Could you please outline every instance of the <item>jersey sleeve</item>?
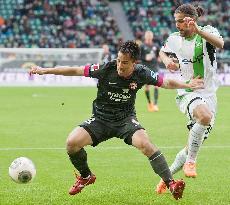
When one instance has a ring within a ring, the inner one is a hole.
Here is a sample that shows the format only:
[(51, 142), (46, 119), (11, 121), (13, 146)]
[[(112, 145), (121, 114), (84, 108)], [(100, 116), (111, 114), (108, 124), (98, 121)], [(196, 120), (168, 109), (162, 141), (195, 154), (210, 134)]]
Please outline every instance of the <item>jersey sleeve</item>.
[(84, 76), (87, 77), (95, 78), (100, 79), (104, 77), (105, 73), (105, 71), (106, 63), (102, 64), (96, 64), (86, 65), (84, 69)]
[(214, 35), (218, 37), (222, 38), (222, 37), (217, 29), (209, 25), (205, 26), (202, 28), (202, 30)]
[(176, 48), (175, 49), (175, 44), (173, 36), (169, 36), (165, 43), (161, 48), (161, 51), (168, 53), (174, 53), (174, 52)]
[(142, 76), (143, 82), (144, 84), (153, 85), (160, 87), (161, 87), (161, 86), (163, 83), (163, 76), (161, 75), (157, 72), (155, 72), (151, 70), (146, 67), (143, 69)]

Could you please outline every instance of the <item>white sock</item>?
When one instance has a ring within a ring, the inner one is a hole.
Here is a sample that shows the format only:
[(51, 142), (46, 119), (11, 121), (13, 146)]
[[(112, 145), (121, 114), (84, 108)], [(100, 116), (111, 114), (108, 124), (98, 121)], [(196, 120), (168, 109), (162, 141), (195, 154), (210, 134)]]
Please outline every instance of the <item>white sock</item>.
[(198, 123), (195, 123), (191, 130), (190, 129), (188, 144), (188, 155), (186, 161), (186, 163), (190, 163), (188, 162), (194, 163), (196, 160), (198, 152), (203, 140), (203, 135), (206, 130), (206, 128), (207, 126), (202, 125)]
[(172, 174), (173, 175), (182, 169), (183, 166), (186, 160), (187, 156), (187, 152), (186, 148), (183, 148), (182, 150), (178, 152), (176, 156), (174, 161), (170, 167), (170, 170)]

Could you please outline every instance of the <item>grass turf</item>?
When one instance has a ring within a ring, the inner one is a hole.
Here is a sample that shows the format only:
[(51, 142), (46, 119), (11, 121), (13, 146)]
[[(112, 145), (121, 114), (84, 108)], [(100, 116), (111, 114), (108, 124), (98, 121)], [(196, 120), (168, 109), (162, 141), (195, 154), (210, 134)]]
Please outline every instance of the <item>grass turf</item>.
[[(96, 88), (18, 88), (0, 87), (1, 100), (0, 119), (0, 205), (6, 205), (19, 204), (23, 205), (36, 204), (52, 204), (57, 205), (61, 204), (96, 205), (141, 205), (150, 204), (159, 205), (178, 204), (203, 205), (208, 204), (212, 205), (230, 204), (229, 190), (230, 178), (229, 166), (230, 162), (230, 140), (229, 135), (230, 109), (228, 105), (230, 101), (230, 87), (221, 87), (218, 92), (218, 114), (215, 126), (210, 136), (201, 149), (198, 160), (198, 179), (185, 179), (186, 187), (183, 200), (175, 201), (169, 193), (162, 195), (154, 194), (155, 186), (160, 178), (154, 174), (147, 159), (137, 150), (125, 144), (120, 139), (113, 139), (103, 143), (95, 148), (87, 147), (89, 165), (97, 177), (96, 183), (84, 189), (82, 193), (76, 196), (68, 196), (68, 189), (74, 183), (73, 168), (68, 159), (65, 149), (65, 141), (68, 134), (76, 125), (89, 118), (91, 114), (91, 103), (96, 95)], [(143, 90), (138, 93), (136, 106), (139, 122), (145, 127), (151, 139), (161, 149), (170, 165), (179, 150), (183, 147), (187, 139), (186, 118), (180, 113), (175, 104), (174, 98), (176, 93), (172, 91), (160, 89), (159, 106), (161, 111), (157, 113), (148, 113), (146, 107), (146, 101)], [(33, 182), (26, 184), (16, 184), (8, 177), (8, 168), (11, 162), (19, 156), (25, 156), (31, 158), (37, 167), (37, 175)], [(184, 178), (183, 172), (176, 174), (174, 178)]]

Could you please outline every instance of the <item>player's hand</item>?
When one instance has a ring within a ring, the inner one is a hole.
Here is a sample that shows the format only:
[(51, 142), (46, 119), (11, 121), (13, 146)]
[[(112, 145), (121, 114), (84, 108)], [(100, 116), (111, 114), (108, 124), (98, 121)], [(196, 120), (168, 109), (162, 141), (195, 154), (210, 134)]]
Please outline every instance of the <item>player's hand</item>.
[(45, 74), (45, 69), (35, 65), (36, 66), (31, 66), (31, 68), (29, 72), (30, 75), (34, 74), (38, 74), (41, 75)]
[(200, 78), (202, 77), (198, 76), (197, 77), (190, 80), (189, 84), (188, 84), (191, 89), (194, 90), (200, 89), (204, 89), (204, 80)]
[(186, 17), (183, 19), (187, 26), (187, 27), (192, 29), (194, 33), (199, 33), (200, 30), (196, 22), (193, 18), (189, 17)]
[(178, 70), (179, 68), (179, 64), (176, 60), (175, 62), (175, 59), (171, 58), (168, 58), (165, 63), (166, 68), (171, 72), (174, 72)]

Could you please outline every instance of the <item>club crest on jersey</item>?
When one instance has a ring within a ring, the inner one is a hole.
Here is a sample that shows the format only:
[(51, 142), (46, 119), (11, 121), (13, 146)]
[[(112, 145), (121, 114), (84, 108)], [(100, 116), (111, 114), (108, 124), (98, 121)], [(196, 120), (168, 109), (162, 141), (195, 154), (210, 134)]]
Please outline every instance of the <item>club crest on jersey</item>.
[(136, 82), (132, 82), (133, 83), (130, 83), (129, 87), (131, 88), (129, 89), (135, 90), (137, 87), (137, 83)]
[(92, 64), (90, 68), (90, 71), (95, 71), (99, 69), (99, 64)]

